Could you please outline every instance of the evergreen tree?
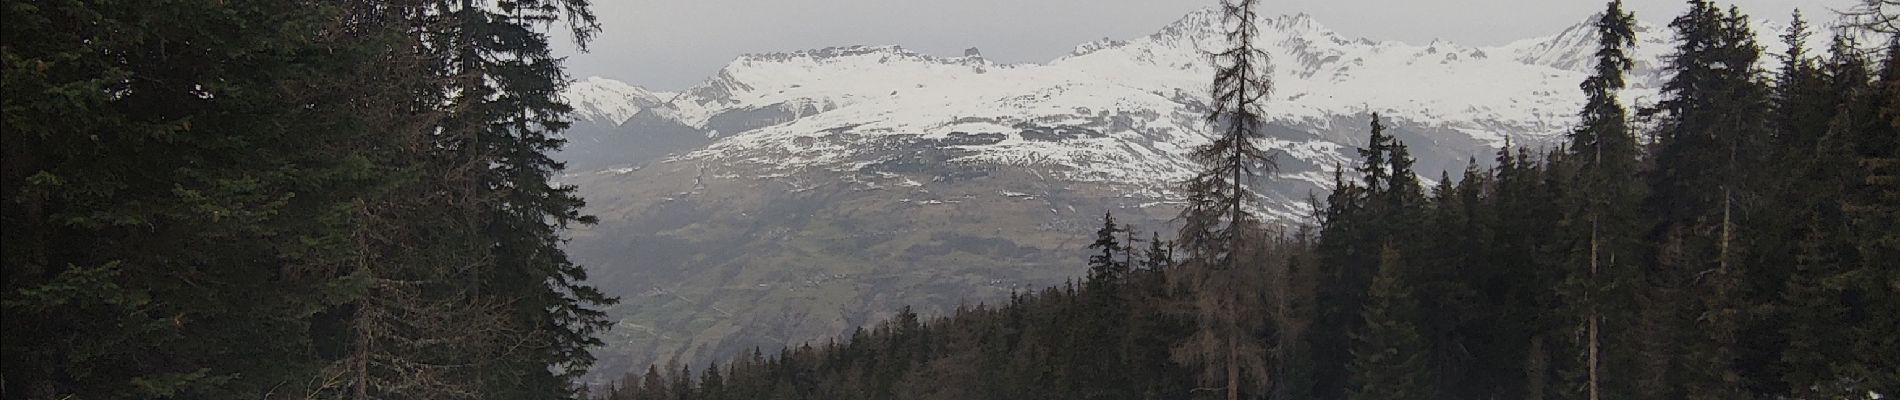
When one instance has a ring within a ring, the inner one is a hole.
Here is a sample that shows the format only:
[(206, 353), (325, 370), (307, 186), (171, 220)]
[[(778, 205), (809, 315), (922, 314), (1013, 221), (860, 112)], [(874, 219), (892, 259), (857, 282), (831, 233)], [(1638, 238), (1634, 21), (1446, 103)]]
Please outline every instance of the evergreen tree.
[(671, 395), (671, 400), (694, 400), (698, 399), (694, 376), (689, 365), (679, 364), (676, 359), (673, 364), (679, 368), (668, 368), (668, 370), (677, 372), (672, 376), (667, 393)]
[(1142, 269), (1156, 271), (1164, 270), (1173, 264), (1173, 256), (1172, 243), (1163, 241), (1157, 232), (1151, 232), (1152, 238), (1149, 240), (1150, 246), (1144, 253), (1145, 258), (1141, 265)]
[[(1812, 149), (1820, 135), (1825, 129), (1833, 108), (1827, 98), (1839, 93), (1829, 93), (1825, 77), (1806, 47), (1807, 40), (1812, 34), (1806, 21), (1797, 9), (1791, 16), (1789, 25), (1780, 37), (1787, 50), (1778, 57), (1783, 65), (1775, 76), (1772, 102), (1776, 113), (1773, 149), (1782, 150), (1775, 163), (1783, 165), (1800, 165), (1806, 149)], [(1837, 37), (1837, 41), (1846, 40), (1846, 37)]]
[(1858, 163), (1851, 176), (1858, 179), (1842, 204), (1857, 254), (1845, 275), (1838, 278), (1839, 287), (1859, 297), (1860, 302), (1853, 313), (1861, 317), (1850, 323), (1855, 357), (1839, 366), (1842, 378), (1879, 393), (1900, 393), (1900, 377), (1892, 373), (1900, 368), (1900, 340), (1889, 334), (1900, 327), (1900, 316), (1890, 310), (1900, 309), (1900, 289), (1896, 289), (1895, 282), (1900, 282), (1900, 270), (1891, 260), (1900, 259), (1900, 223), (1900, 34), (1888, 37), (1875, 86), (1871, 92), (1875, 114), (1863, 114), (1854, 145)]
[(1858, 284), (1871, 279), (1865, 268), (1870, 251), (1879, 246), (1865, 246), (1862, 213), (1881, 209), (1874, 205), (1881, 179), (1868, 173), (1879, 167), (1880, 152), (1891, 151), (1893, 126), (1883, 110), (1891, 101), (1888, 72), (1877, 83), (1850, 36), (1837, 36), (1821, 68), (1834, 108), (1829, 124), (1812, 149), (1803, 177), (1805, 219), (1796, 248), (1794, 266), (1779, 305), (1780, 331), (1789, 341), (1781, 357), (1787, 367), (1781, 381), (1786, 383), (1786, 392), (1795, 396), (1817, 398), (1851, 398), (1870, 392), (1893, 393), (1893, 381), (1868, 372), (1893, 368), (1891, 363), (1881, 364), (1889, 354), (1871, 356), (1862, 352), (1878, 353), (1885, 335), (1866, 335), (1882, 325), (1873, 310), (1889, 307), (1868, 299), (1881, 298), (1878, 290)]
[[(1498, 321), (1488, 321), (1488, 304), (1480, 304), (1478, 286), (1487, 279), (1480, 274), (1484, 268), (1476, 257), (1482, 253), (1482, 242), (1469, 235), (1484, 233), (1485, 228), (1474, 224), (1463, 204), (1466, 199), (1459, 186), (1467, 185), (1452, 178), (1448, 171), (1442, 171), (1430, 195), (1423, 203), (1414, 237), (1420, 242), (1413, 245), (1417, 254), (1404, 260), (1415, 265), (1430, 265), (1434, 268), (1419, 268), (1411, 285), (1420, 301), (1419, 325), (1433, 351), (1435, 379), (1431, 386), (1439, 388), (1441, 397), (1458, 396), (1478, 397), (1501, 395), (1503, 383), (1522, 381), (1511, 376), (1522, 369), (1515, 359), (1503, 364), (1513, 368), (1490, 368), (1496, 365), (1477, 358), (1493, 351), (1470, 351), (1465, 345), (1476, 340), (1497, 341), (1488, 339), (1487, 326), (1495, 326)], [(1497, 353), (1509, 352), (1498, 348)]]
[(699, 400), (724, 400), (728, 399), (728, 388), (718, 365), (712, 365), (705, 369), (699, 381), (699, 386), (694, 397)]
[[(1355, 332), (1363, 321), (1359, 316), (1365, 292), (1377, 268), (1377, 251), (1384, 244), (1381, 226), (1376, 215), (1382, 209), (1381, 194), (1389, 184), (1386, 159), (1392, 139), (1384, 134), (1384, 126), (1378, 114), (1373, 113), (1367, 147), (1357, 150), (1362, 162), (1355, 167), (1361, 178), (1360, 183), (1346, 180), (1343, 166), (1335, 166), (1334, 190), (1326, 197), (1326, 207), (1321, 213), (1319, 253), (1321, 263), (1327, 270), (1319, 274), (1318, 310), (1314, 331), (1336, 333)], [(1351, 341), (1345, 334), (1315, 334), (1310, 344), (1313, 360), (1313, 396), (1323, 399), (1343, 399), (1346, 394)]]
[(5, 320), (35, 329), (7, 329), (5, 363), (45, 367), (7, 376), (4, 393), (29, 397), (144, 398), (308, 397), (567, 398), (580, 395), (568, 380), (586, 367), (593, 331), (604, 326), (593, 306), (607, 301), (559, 251), (558, 228), (580, 219), (572, 193), (545, 183), (558, 166), (546, 158), (567, 109), (553, 100), (563, 78), (538, 29), (542, 23), (567, 18), (582, 41), (595, 29), (585, 2), (490, 5), (402, 2), (191, 4), (33, 4), (6, 1), (5, 170)]
[(1379, 273), (1375, 276), (1362, 317), (1364, 321), (1363, 330), (1353, 334), (1352, 387), (1347, 398), (1353, 400), (1395, 400), (1432, 398), (1434, 392), (1430, 385), (1433, 379), (1428, 375), (1426, 364), (1427, 344), (1417, 324), (1419, 310), (1410, 288), (1406, 283), (1403, 263), (1397, 250), (1388, 245), (1382, 253)]
[(1392, 138), (1387, 157), (1390, 164), (1390, 186), (1382, 192), (1386, 208), (1396, 217), (1401, 218), (1395, 224), (1394, 235), (1402, 236), (1406, 233), (1414, 232), (1418, 224), (1418, 211), (1422, 209), (1424, 196), (1422, 183), (1413, 168), (1415, 161), (1409, 154), (1409, 147), (1403, 142)]
[(1112, 397), (1126, 394), (1133, 389), (1129, 387), (1123, 347), (1130, 332), (1126, 330), (1129, 314), (1128, 298), (1125, 294), (1131, 251), (1123, 238), (1115, 237), (1119, 233), (1125, 234), (1132, 229), (1116, 224), (1111, 214), (1105, 212), (1103, 227), (1097, 231), (1097, 240), (1088, 247), (1101, 251), (1088, 257), (1089, 272), (1084, 290), (1083, 314), (1071, 325), (1077, 330), (1065, 348), (1074, 364), (1070, 369), (1079, 372), (1074, 383), (1076, 391), (1087, 398)]
[(1097, 249), (1101, 252), (1088, 256), (1087, 284), (1091, 290), (1110, 291), (1126, 274), (1129, 266), (1124, 259), (1129, 250), (1124, 248), (1123, 242), (1116, 235), (1127, 231), (1117, 225), (1111, 213), (1105, 213), (1102, 227), (1096, 233), (1096, 240), (1087, 247), (1091, 249)]
[(1362, 161), (1357, 169), (1360, 174), (1365, 190), (1375, 193), (1385, 193), (1391, 184), (1391, 165), (1387, 158), (1395, 139), (1384, 133), (1385, 127), (1379, 113), (1375, 112), (1371, 114), (1370, 133), (1365, 147), (1356, 150)]
[[(511, 3), (507, 8), (466, 0), (417, 10), (413, 14), (432, 21), (416, 51), (434, 62), (444, 87), (434, 90), (441, 105), (427, 140), (421, 171), (446, 178), (416, 191), (458, 207), (441, 207), (426, 218), (442, 222), (439, 229), (422, 229), (415, 235), (466, 246), (442, 251), (463, 260), (436, 264), (426, 255), (360, 272), (385, 281), (424, 279), (452, 290), (448, 296), (430, 295), (422, 300), (443, 309), (484, 309), (474, 316), (498, 318), (471, 332), (491, 332), (457, 353), (481, 355), (481, 367), (457, 379), (470, 382), (484, 395), (535, 398), (573, 396), (568, 381), (592, 362), (584, 347), (596, 343), (591, 334), (605, 326), (602, 314), (588, 307), (610, 301), (580, 281), (586, 277), (580, 268), (565, 260), (557, 233), (570, 223), (591, 221), (574, 211), (581, 205), (568, 188), (552, 186), (547, 180), (560, 168), (545, 155), (561, 144), (554, 132), (565, 128), (566, 106), (555, 100), (564, 76), (547, 52), (545, 36), (537, 30), (543, 23), (566, 19), (583, 42), (596, 28), (584, 2)], [(411, 300), (383, 306), (393, 300), (417, 297), (391, 289), (375, 292), (358, 308), (356, 323), (363, 332), (388, 335), (391, 329), (378, 329), (375, 321), (380, 315), (400, 326), (410, 318), (377, 310), (403, 310)], [(365, 358), (387, 353), (389, 341), (364, 336), (356, 345)], [(416, 261), (440, 267), (416, 268)], [(409, 354), (427, 354), (433, 351), (419, 349)]]
[[(1746, 227), (1745, 236), (1752, 238), (1745, 262), (1751, 272), (1743, 287), (1750, 299), (1782, 299), (1797, 288), (1804, 249), (1813, 243), (1803, 243), (1817, 226), (1813, 222), (1826, 198), (1836, 198), (1823, 182), (1830, 180), (1818, 172), (1828, 161), (1815, 158), (1819, 143), (1846, 92), (1831, 92), (1825, 70), (1817, 64), (1806, 45), (1811, 34), (1803, 16), (1797, 11), (1780, 38), (1788, 50), (1778, 56), (1782, 65), (1775, 75), (1770, 102), (1774, 115), (1768, 143), (1764, 148), (1766, 161), (1782, 170), (1778, 173), (1765, 174), (1758, 184), (1763, 194), (1752, 212), (1754, 221)], [(1802, 318), (1789, 312), (1807, 313), (1785, 307), (1777, 301), (1758, 300), (1754, 306), (1755, 322), (1744, 328), (1739, 362), (1744, 383), (1755, 393), (1789, 393), (1792, 389), (1788, 378), (1795, 374), (1787, 353), (1799, 339), (1788, 337), (1789, 332), (1779, 321)]]
[(407, 65), (425, 85), (404, 88), (414, 97), (394, 109), (410, 113), (401, 153), (395, 156), (398, 175), (418, 179), (398, 182), (388, 199), (362, 210), (381, 235), (365, 235), (369, 254), (348, 273), (365, 290), (362, 298), (341, 308), (350, 327), (349, 355), (330, 366), (345, 380), (349, 397), (461, 397), (572, 398), (576, 387), (569, 382), (593, 362), (586, 348), (599, 342), (593, 335), (606, 326), (603, 314), (592, 308), (612, 301), (584, 283), (585, 271), (567, 260), (558, 233), (570, 224), (592, 222), (577, 211), (581, 203), (570, 187), (554, 186), (549, 180), (561, 167), (545, 154), (558, 148), (569, 108), (557, 100), (565, 78), (549, 53), (543, 28), (565, 19), (582, 45), (597, 28), (584, 1), (512, 2), (504, 6), (467, 0), (453, 3), (398, 3), (384, 15), (402, 16), (405, 37), (413, 39), (396, 58), (416, 61)]
[(5, 247), (0, 248), (0, 313), (6, 324), (0, 359), (8, 368), (0, 389), (9, 398), (246, 398), (272, 392), (295, 397), (324, 390), (326, 382), (311, 379), (334, 353), (333, 327), (324, 311), (357, 296), (357, 287), (338, 277), (367, 252), (354, 241), (368, 226), (357, 205), (381, 200), (392, 180), (386, 160), (400, 138), (379, 130), (387, 121), (361, 111), (391, 104), (404, 87), (379, 84), (411, 77), (369, 75), (392, 67), (387, 46), (392, 33), (363, 8), (343, 4), (303, 2), (187, 3), (134, 2), (121, 3), (5, 1), (0, 26), (4, 36), (4, 93), (0, 95), (0, 189)]
[[(1577, 192), (1566, 204), (1565, 218), (1572, 231), (1563, 293), (1564, 301), (1571, 309), (1567, 318), (1573, 319), (1582, 357), (1571, 374), (1581, 378), (1581, 398), (1592, 400), (1633, 396), (1605, 377), (1629, 377), (1634, 367), (1617, 356), (1613, 361), (1609, 354), (1629, 354), (1618, 341), (1631, 317), (1629, 294), (1624, 291), (1640, 278), (1637, 211), (1643, 195), (1639, 171), (1639, 146), (1628, 125), (1627, 112), (1617, 97), (1625, 85), (1625, 75), (1634, 64), (1625, 51), (1635, 44), (1634, 16), (1623, 10), (1621, 1), (1611, 1), (1596, 23), (1598, 46), (1595, 73), (1579, 85), (1585, 95), (1585, 105), (1579, 114), (1581, 125), (1570, 133), (1568, 146)], [(1615, 382), (1627, 382), (1627, 378), (1609, 378)]]
[[(1383, 247), (1390, 245), (1422, 255), (1430, 248), (1425, 232), (1427, 205), (1421, 182), (1414, 169), (1408, 146), (1385, 133), (1385, 124), (1379, 113), (1372, 113), (1367, 147), (1358, 150), (1363, 162), (1355, 168), (1361, 174), (1359, 183), (1347, 183), (1342, 175), (1336, 172), (1336, 187), (1323, 214), (1319, 254), (1328, 271), (1319, 274), (1318, 311), (1314, 329), (1323, 332), (1356, 332), (1364, 321), (1359, 317), (1372, 279), (1378, 268)], [(1446, 352), (1433, 357), (1437, 368), (1456, 368), (1452, 360), (1465, 358), (1456, 344), (1460, 322), (1452, 311), (1465, 291), (1457, 281), (1461, 267), (1418, 272), (1404, 279), (1418, 280), (1433, 288), (1433, 296), (1425, 300), (1426, 315), (1447, 317), (1427, 321), (1429, 350)], [(1314, 396), (1321, 398), (1343, 398), (1350, 355), (1350, 342), (1342, 335), (1315, 335), (1312, 344)], [(1460, 375), (1447, 373), (1441, 377), (1455, 378)]]
[(1739, 395), (1741, 379), (1737, 366), (1739, 336), (1746, 321), (1743, 286), (1750, 272), (1744, 264), (1748, 241), (1755, 236), (1739, 236), (1759, 195), (1763, 167), (1761, 146), (1765, 139), (1766, 90), (1756, 78), (1759, 52), (1746, 18), (1734, 9), (1724, 13), (1706, 1), (1690, 1), (1691, 9), (1670, 24), (1678, 31), (1676, 52), (1670, 55), (1667, 67), (1676, 74), (1663, 87), (1665, 98), (1651, 113), (1660, 118), (1659, 134), (1655, 141), (1656, 168), (1648, 174), (1650, 191), (1644, 206), (1653, 225), (1646, 239), (1656, 245), (1643, 304), (1649, 308), (1643, 318), (1648, 339), (1643, 356), (1648, 365), (1639, 394), (1668, 398), (1681, 390), (1693, 398), (1732, 398)]
[(635, 400), (660, 400), (670, 397), (662, 393), (666, 390), (664, 378), (657, 369), (657, 366), (649, 365), (644, 374), (637, 375), (638, 379), (625, 383), (631, 387), (636, 386), (640, 389), (636, 392)]

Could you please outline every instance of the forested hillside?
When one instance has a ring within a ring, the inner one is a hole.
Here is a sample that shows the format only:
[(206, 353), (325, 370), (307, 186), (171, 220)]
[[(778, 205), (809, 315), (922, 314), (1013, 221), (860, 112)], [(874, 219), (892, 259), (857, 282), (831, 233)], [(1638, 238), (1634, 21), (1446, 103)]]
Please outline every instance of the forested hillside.
[[(1255, 159), (1252, 100), (1271, 86), (1246, 71), (1261, 55), (1248, 49), (1252, 1), (1231, 2), (1226, 9), (1233, 48), (1218, 54), (1210, 123), (1221, 130), (1219, 139), (1195, 153), (1206, 172), (1185, 184), (1188, 205), (1177, 240), (1130, 231), (1106, 217), (1089, 254), (1075, 254), (1080, 282), (1015, 296), (1006, 304), (966, 306), (942, 318), (926, 319), (909, 312), (846, 338), (750, 355), (718, 366), (668, 365), (630, 373), (617, 384), (595, 390), (599, 398), (636, 400), (811, 399), (1271, 398), (1282, 399), (1861, 399), (1900, 394), (1900, 228), (1900, 41), (1874, 1), (1856, 23), (1825, 33), (1796, 17), (1782, 36), (1788, 51), (1764, 55), (1743, 11), (1697, 0), (1670, 24), (1675, 30), (1662, 102), (1634, 109), (1618, 100), (1632, 65), (1633, 17), (1613, 1), (1599, 19), (1594, 74), (1578, 85), (1588, 98), (1565, 145), (1544, 149), (1505, 146), (1488, 165), (1475, 160), (1459, 175), (1420, 176), (1406, 144), (1388, 135), (1375, 117), (1356, 165), (1338, 167), (1332, 192), (1314, 198), (1318, 210), (1307, 226), (1271, 227), (1251, 218), (1245, 184), (1273, 166)], [(1832, 33), (1827, 49), (1806, 48), (1805, 37)], [(1784, 59), (1779, 71), (1758, 68), (1767, 56)]]
[(261, 398), (452, 399), (458, 398), (561, 399), (579, 395), (571, 378), (587, 370), (604, 320), (597, 307), (613, 302), (586, 284), (584, 270), (567, 260), (559, 232), (587, 221), (571, 188), (549, 182), (562, 167), (549, 159), (570, 111), (557, 97), (567, 78), (548, 48), (548, 28), (568, 29), (584, 42), (597, 28), (586, 0), (423, 1), (6, 1), (4, 7), (3, 87), (4, 165), (0, 170), (4, 231), (0, 396), (11, 399), (254, 399)]

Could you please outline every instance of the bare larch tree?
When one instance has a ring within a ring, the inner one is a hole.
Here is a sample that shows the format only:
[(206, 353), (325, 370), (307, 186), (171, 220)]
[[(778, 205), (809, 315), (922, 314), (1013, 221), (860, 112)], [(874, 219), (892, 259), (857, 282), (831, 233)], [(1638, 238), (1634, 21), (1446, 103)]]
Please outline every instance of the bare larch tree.
[(1221, 5), (1228, 46), (1210, 56), (1216, 70), (1212, 86), (1212, 109), (1206, 118), (1217, 133), (1211, 142), (1196, 149), (1191, 156), (1206, 168), (1184, 184), (1189, 200), (1179, 217), (1184, 223), (1178, 238), (1186, 257), (1180, 268), (1170, 269), (1169, 282), (1184, 293), (1183, 307), (1193, 319), (1196, 332), (1175, 347), (1173, 357), (1186, 365), (1197, 367), (1202, 381), (1210, 385), (1223, 382), (1227, 400), (1240, 399), (1243, 385), (1263, 388), (1268, 381), (1266, 351), (1256, 337), (1267, 317), (1262, 296), (1270, 275), (1263, 261), (1269, 239), (1261, 219), (1254, 212), (1260, 207), (1258, 196), (1248, 185), (1274, 170), (1273, 162), (1258, 144), (1264, 121), (1260, 107), (1271, 91), (1267, 53), (1255, 47), (1258, 33), (1255, 0), (1227, 0)]

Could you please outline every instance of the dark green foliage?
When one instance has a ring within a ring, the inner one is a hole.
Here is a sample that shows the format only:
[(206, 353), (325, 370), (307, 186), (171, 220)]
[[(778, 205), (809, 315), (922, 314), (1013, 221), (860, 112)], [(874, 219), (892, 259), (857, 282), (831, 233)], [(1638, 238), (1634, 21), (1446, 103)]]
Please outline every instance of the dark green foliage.
[(1587, 99), (1579, 114), (1581, 125), (1570, 133), (1566, 163), (1553, 167), (1573, 190), (1563, 199), (1562, 267), (1563, 283), (1557, 289), (1565, 309), (1557, 333), (1575, 339), (1567, 351), (1580, 357), (1560, 360), (1566, 383), (1556, 392), (1566, 397), (1590, 399), (1634, 397), (1628, 386), (1616, 384), (1630, 382), (1637, 365), (1627, 357), (1636, 305), (1631, 289), (1642, 279), (1639, 206), (1643, 197), (1639, 145), (1629, 125), (1628, 113), (1618, 98), (1633, 62), (1625, 52), (1636, 43), (1633, 15), (1623, 10), (1621, 1), (1612, 1), (1596, 23), (1599, 40), (1595, 73), (1579, 85)]
[(1736, 10), (1723, 11), (1706, 2), (1692, 0), (1690, 10), (1670, 24), (1678, 30), (1677, 49), (1668, 61), (1675, 74), (1664, 86), (1665, 100), (1651, 111), (1660, 123), (1652, 154), (1658, 161), (1648, 175), (1649, 191), (1644, 208), (1652, 224), (1646, 239), (1656, 246), (1647, 260), (1652, 267), (1643, 294), (1643, 321), (1650, 324), (1642, 360), (1646, 366), (1638, 392), (1649, 397), (1734, 398), (1741, 395), (1740, 336), (1751, 322), (1747, 303), (1749, 278), (1763, 271), (1745, 263), (1752, 243), (1764, 237), (1751, 231), (1766, 187), (1767, 89), (1754, 66), (1761, 55), (1746, 18)]
[(1350, 367), (1352, 382), (1347, 398), (1353, 400), (1400, 400), (1433, 398), (1435, 391), (1430, 388), (1432, 380), (1427, 374), (1425, 362), (1429, 350), (1418, 323), (1420, 309), (1410, 287), (1405, 284), (1407, 272), (1396, 249), (1388, 247), (1382, 251), (1380, 268), (1371, 285), (1362, 317), (1364, 324), (1362, 330), (1353, 334), (1352, 360)]
[(250, 398), (273, 389), (302, 391), (325, 356), (310, 350), (321, 343), (309, 333), (319, 312), (351, 298), (350, 283), (336, 279), (341, 266), (358, 255), (349, 240), (359, 221), (350, 202), (376, 193), (383, 170), (364, 154), (390, 145), (339, 99), (361, 97), (354, 74), (377, 53), (369, 48), (333, 47), (348, 38), (318, 36), (343, 9), (316, 2), (132, 4), (98, 7), (87, 2), (4, 2), (4, 146), (0, 196), (4, 196), (4, 321), (4, 393), (11, 398)]
[(1101, 251), (1088, 257), (1089, 270), (1084, 286), (1084, 312), (1073, 327), (1075, 339), (1064, 343), (1061, 352), (1073, 355), (1066, 358), (1070, 365), (1064, 368), (1075, 372), (1074, 379), (1083, 396), (1091, 398), (1123, 398), (1134, 391), (1129, 355), (1125, 354), (1131, 339), (1125, 329), (1131, 321), (1132, 288), (1128, 287), (1135, 244), (1132, 240), (1131, 227), (1117, 225), (1111, 214), (1104, 214), (1104, 226), (1097, 233), (1097, 240), (1087, 247)]
[[(1069, 284), (1013, 296), (1005, 306), (979, 305), (960, 307), (952, 314), (926, 322), (907, 310), (868, 329), (858, 329), (847, 341), (789, 348), (772, 357), (744, 357), (733, 361), (725, 374), (700, 373), (698, 380), (689, 378), (692, 371), (675, 368), (650, 369), (645, 375), (627, 375), (607, 399), (702, 400), (710, 387), (718, 386), (730, 399), (737, 390), (753, 390), (775, 399), (1068, 399), (1188, 399), (1210, 394), (1198, 386), (1190, 370), (1170, 357), (1175, 344), (1193, 334), (1191, 321), (1181, 318), (1168, 303), (1181, 300), (1165, 281), (1167, 245), (1151, 242), (1150, 266), (1129, 271), (1119, 285), (1090, 286)], [(1272, 254), (1310, 261), (1309, 244), (1296, 237), (1271, 240)], [(690, 399), (654, 394), (656, 382), (665, 393), (678, 393), (678, 387), (698, 388)], [(1254, 260), (1263, 264), (1278, 264), (1284, 261)], [(1264, 336), (1251, 336), (1249, 340), (1271, 340)], [(682, 371), (667, 375), (663, 370)]]
[[(547, 51), (540, 23), (567, 18), (583, 39), (594, 28), (584, 2), (512, 2), (503, 9), (404, 2), (139, 2), (116, 4), (6, 1), (4, 5), (4, 172), (0, 184), (4, 205), (4, 362), (8, 367), (0, 388), (7, 398), (475, 398), (569, 398), (579, 396), (568, 379), (591, 362), (585, 348), (603, 322), (593, 307), (609, 300), (582, 283), (584, 275), (560, 253), (558, 232), (568, 223), (585, 222), (570, 191), (547, 183), (560, 166), (546, 159), (568, 109), (555, 99), (565, 77)], [(446, 79), (477, 68), (496, 75), (485, 81)], [(500, 65), (474, 66), (470, 53)]]
[(546, 35), (533, 25), (566, 19), (577, 38), (587, 38), (597, 28), (584, 0), (514, 1), (499, 7), (464, 0), (445, 15), (458, 22), (456, 29), (437, 38), (443, 49), (454, 49), (445, 72), (453, 91), (443, 125), (447, 133), (446, 158), (459, 165), (481, 167), (466, 177), (474, 190), (473, 220), (478, 222), (478, 240), (490, 244), (490, 268), (473, 270), (474, 295), (507, 300), (507, 313), (502, 323), (518, 334), (519, 344), (497, 358), (496, 374), (484, 376), (481, 394), (519, 399), (567, 397), (567, 381), (584, 373), (593, 360), (586, 348), (600, 343), (594, 334), (608, 327), (604, 314), (592, 308), (612, 301), (585, 283), (586, 271), (568, 260), (558, 233), (574, 223), (591, 223), (593, 218), (578, 214), (582, 203), (571, 186), (555, 186), (551, 180), (562, 166), (547, 156), (564, 142), (556, 133), (567, 127), (568, 106), (558, 100), (565, 77), (556, 59), (550, 55)]
[(1854, 164), (1846, 173), (1839, 210), (1844, 218), (1839, 239), (1852, 249), (1840, 252), (1837, 261), (1816, 274), (1828, 296), (1823, 300), (1845, 311), (1846, 350), (1852, 357), (1832, 360), (1830, 367), (1837, 384), (1850, 391), (1900, 392), (1900, 377), (1892, 372), (1900, 370), (1900, 341), (1891, 334), (1900, 324), (1900, 291), (1900, 269), (1893, 261), (1900, 256), (1900, 205), (1900, 37), (1888, 37), (1875, 83), (1866, 92), (1867, 107), (1859, 115), (1837, 115), (1835, 129), (1828, 135), (1838, 141), (1823, 146), (1835, 154), (1847, 154)]
[(1157, 232), (1151, 232), (1150, 247), (1143, 252), (1144, 260), (1140, 265), (1142, 270), (1157, 271), (1164, 270), (1174, 264), (1173, 247), (1173, 243), (1169, 241), (1163, 241)]
[[(1362, 315), (1373, 278), (1379, 269), (1381, 254), (1387, 246), (1408, 251), (1425, 248), (1419, 243), (1428, 236), (1423, 229), (1428, 217), (1420, 179), (1412, 169), (1413, 161), (1405, 144), (1386, 134), (1382, 117), (1373, 113), (1366, 147), (1358, 150), (1363, 162), (1355, 168), (1362, 180), (1358, 182), (1345, 182), (1343, 175), (1336, 175), (1336, 189), (1327, 200), (1320, 227), (1318, 285), (1314, 332), (1360, 332), (1365, 324)], [(1313, 359), (1312, 392), (1317, 398), (1338, 399), (1346, 396), (1348, 365), (1352, 361), (1349, 335), (1313, 334), (1308, 342)], [(1410, 271), (1403, 279), (1418, 281), (1436, 290), (1423, 308), (1453, 307), (1451, 298), (1466, 293), (1454, 283), (1461, 271), (1454, 269)], [(1428, 323), (1423, 334), (1448, 339), (1457, 334), (1457, 320), (1415, 321)]]
[(714, 366), (705, 369), (703, 374), (699, 381), (699, 387), (694, 393), (693, 398), (699, 400), (725, 400), (730, 397), (720, 367)]
[[(1335, 188), (1327, 198), (1321, 217), (1319, 250), (1320, 264), (1318, 298), (1319, 308), (1314, 330), (1318, 332), (1355, 332), (1364, 320), (1357, 317), (1365, 293), (1376, 270), (1375, 250), (1384, 245), (1381, 233), (1370, 215), (1378, 208), (1370, 201), (1387, 186), (1386, 153), (1392, 139), (1385, 135), (1380, 118), (1375, 114), (1372, 119), (1367, 147), (1358, 150), (1363, 162), (1357, 167), (1363, 182), (1350, 182), (1345, 179), (1344, 168), (1335, 169)], [(1347, 335), (1313, 335), (1310, 346), (1314, 362), (1312, 395), (1322, 399), (1342, 399), (1345, 393), (1350, 342)]]
[(1097, 249), (1101, 252), (1088, 257), (1087, 283), (1091, 289), (1101, 289), (1106, 292), (1127, 275), (1129, 268), (1128, 259), (1133, 249), (1124, 247), (1124, 239), (1115, 236), (1119, 233), (1126, 233), (1126, 229), (1116, 224), (1111, 213), (1104, 213), (1103, 227), (1096, 232), (1096, 240), (1089, 245), (1088, 249)]

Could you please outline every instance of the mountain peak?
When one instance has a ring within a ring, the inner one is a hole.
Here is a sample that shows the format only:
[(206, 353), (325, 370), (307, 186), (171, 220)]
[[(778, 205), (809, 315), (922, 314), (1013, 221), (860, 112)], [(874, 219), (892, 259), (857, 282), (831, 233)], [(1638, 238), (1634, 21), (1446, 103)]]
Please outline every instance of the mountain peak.
[(850, 45), (784, 52), (756, 53), (743, 55), (733, 64), (774, 63), (797, 62), (803, 61), (816, 62), (828, 62), (834, 60), (860, 58), (876, 58), (878, 63), (899, 62), (914, 62), (956, 64), (986, 63), (976, 48), (972, 47), (965, 50), (962, 56), (946, 57), (924, 54), (896, 45), (869, 46), (865, 45)]
[[(1224, 15), (1218, 8), (1203, 8), (1192, 11), (1161, 29), (1149, 37), (1178, 38), (1217, 38), (1224, 37)], [(1262, 30), (1282, 32), (1294, 36), (1310, 34), (1336, 35), (1310, 14), (1299, 11), (1299, 13), (1259, 17), (1258, 23)]]
[(1115, 40), (1106, 37), (1076, 45), (1066, 57), (1072, 57), (1085, 55), (1102, 49), (1118, 47), (1126, 45), (1127, 41)]
[(1300, 11), (1300, 13), (1276, 16), (1272, 18), (1270, 26), (1283, 30), (1316, 31), (1322, 31), (1326, 29), (1320, 24), (1309, 14)]
[(577, 120), (594, 122), (605, 125), (617, 125), (644, 109), (661, 106), (669, 99), (671, 93), (656, 93), (642, 87), (599, 76), (592, 76), (573, 82), (562, 94), (564, 100), (575, 109), (575, 116)]

